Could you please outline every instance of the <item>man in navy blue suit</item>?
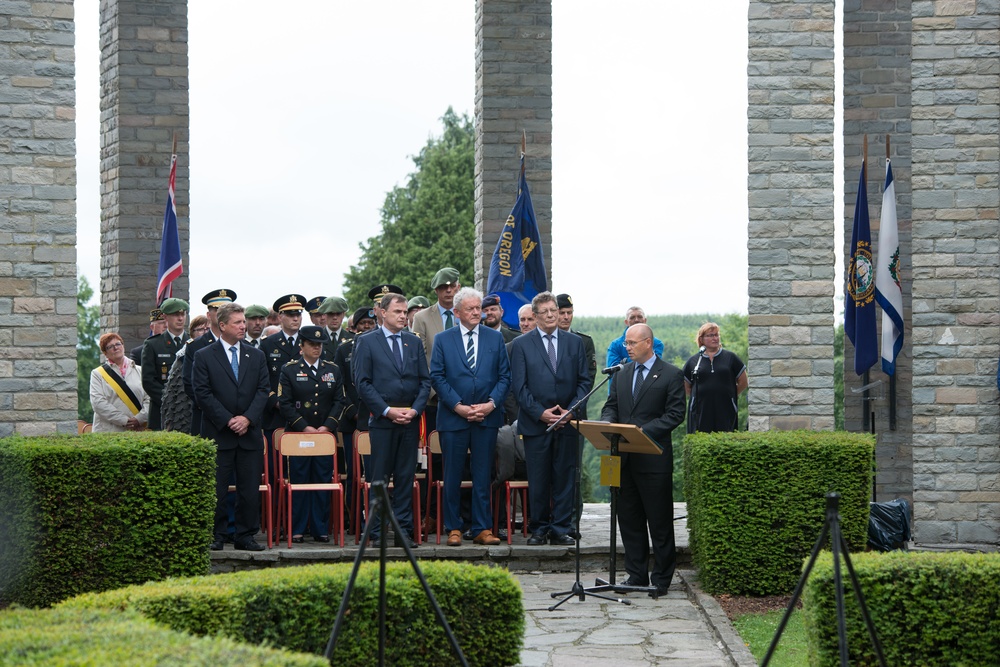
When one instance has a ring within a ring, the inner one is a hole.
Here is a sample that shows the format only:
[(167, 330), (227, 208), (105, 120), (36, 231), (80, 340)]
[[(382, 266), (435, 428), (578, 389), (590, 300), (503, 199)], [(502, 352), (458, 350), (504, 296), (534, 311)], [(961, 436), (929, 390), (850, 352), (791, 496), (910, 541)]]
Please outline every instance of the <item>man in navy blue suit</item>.
[[(394, 484), (393, 510), (403, 533), (395, 536), (398, 547), (403, 541), (412, 548), (417, 546), (409, 536), (413, 531), (412, 489), (418, 453), (420, 415), (427, 405), (431, 384), (423, 345), (419, 337), (405, 330), (407, 322), (407, 302), (404, 296), (390, 292), (381, 299), (380, 306), (383, 312), (383, 325), (367, 334), (356, 338), (351, 367), (357, 393), (370, 411), (369, 426), (372, 448), (369, 482), (380, 480), (387, 482), (391, 476)], [(375, 547), (381, 543), (379, 517), (372, 516), (368, 519), (375, 522), (372, 532)]]
[(220, 332), (220, 339), (197, 351), (193, 364), (192, 381), (195, 398), (202, 411), (200, 435), (217, 443), (216, 489), (217, 501), (214, 524), (213, 550), (223, 549), (228, 520), (225, 502), (231, 477), (234, 471), (236, 477), (235, 548), (239, 550), (259, 551), (265, 548), (253, 539), (260, 527), (260, 507), (259, 488), (263, 465), (263, 446), (262, 421), (270, 387), (265, 355), (260, 351), (243, 343), (246, 330), (246, 321), (243, 307), (235, 303), (225, 303), (218, 308), (217, 319)]
[(552, 292), (542, 292), (534, 297), (531, 304), (537, 328), (516, 338), (510, 344), (512, 388), (519, 404), (518, 429), (524, 438), (526, 466), (529, 485), (530, 529), (529, 545), (543, 545), (547, 540), (556, 545), (571, 545), (574, 541), (572, 537), (574, 501), (573, 494), (577, 458), (578, 432), (569, 424), (570, 420), (586, 415), (574, 415), (566, 418), (552, 433), (545, 430), (588, 393), (591, 382), (582, 340), (576, 334), (558, 329), (558, 303)]
[(460, 326), (445, 330), (434, 337), (430, 374), (433, 386), (439, 397), (436, 427), (441, 436), (444, 486), (443, 504), (444, 526), (449, 533), (447, 546), (460, 546), (462, 542), (460, 503), (460, 489), (466, 456), (471, 455), (472, 491), (471, 517), (475, 544), (498, 545), (501, 540), (492, 534), (491, 498), (492, 472), (497, 433), (503, 422), (503, 402), (510, 385), (510, 370), (503, 334), (481, 325), (483, 295), (476, 290), (467, 287), (459, 290), (454, 297), (453, 308)]

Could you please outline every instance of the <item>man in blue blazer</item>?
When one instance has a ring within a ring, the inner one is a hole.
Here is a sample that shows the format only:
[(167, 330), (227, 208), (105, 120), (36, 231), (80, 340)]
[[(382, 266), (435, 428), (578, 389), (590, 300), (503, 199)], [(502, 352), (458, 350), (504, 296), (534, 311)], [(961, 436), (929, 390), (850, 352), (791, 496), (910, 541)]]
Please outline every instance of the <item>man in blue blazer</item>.
[(461, 546), (462, 540), (460, 505), (461, 484), (465, 461), (471, 450), (472, 496), (471, 514), (474, 543), (494, 546), (501, 541), (492, 534), (491, 492), (494, 455), (498, 430), (503, 424), (503, 403), (510, 386), (510, 368), (503, 335), (499, 332), (481, 325), (483, 295), (476, 290), (467, 287), (459, 290), (454, 297), (453, 310), (459, 321), (459, 326), (445, 330), (434, 337), (430, 374), (433, 387), (438, 395), (437, 429), (441, 436), (444, 486), (443, 502), (444, 527), (448, 533), (448, 546)]
[(214, 524), (213, 550), (222, 550), (229, 520), (225, 503), (232, 472), (236, 472), (235, 549), (259, 551), (265, 548), (253, 539), (260, 527), (260, 509), (259, 486), (263, 469), (263, 445), (262, 422), (270, 388), (265, 354), (243, 342), (246, 330), (246, 322), (243, 307), (235, 303), (225, 303), (219, 307), (217, 315), (220, 339), (197, 351), (193, 364), (192, 383), (196, 400), (202, 411), (200, 436), (215, 440), (217, 447), (216, 486), (217, 501)]
[(524, 438), (526, 466), (529, 485), (530, 529), (529, 545), (543, 545), (547, 540), (556, 545), (571, 545), (575, 540), (568, 534), (573, 530), (574, 484), (576, 476), (578, 433), (570, 424), (571, 419), (587, 417), (581, 414), (568, 417), (552, 433), (545, 430), (588, 393), (591, 382), (582, 341), (576, 334), (558, 329), (558, 304), (552, 292), (542, 292), (534, 297), (531, 305), (537, 326), (535, 330), (514, 339), (510, 344), (512, 388), (519, 404), (518, 429)]
[[(356, 339), (351, 366), (357, 394), (370, 411), (369, 426), (372, 447), (371, 468), (367, 481), (384, 480), (387, 484), (391, 476), (394, 482), (393, 509), (403, 534), (396, 536), (397, 547), (404, 541), (412, 548), (417, 546), (409, 536), (413, 531), (412, 489), (418, 453), (420, 415), (426, 407), (431, 386), (424, 349), (420, 338), (405, 330), (407, 322), (407, 302), (404, 296), (390, 292), (382, 298), (380, 305), (383, 312), (383, 325)], [(380, 544), (381, 536), (378, 515), (368, 519), (375, 522), (372, 532), (375, 547)]]

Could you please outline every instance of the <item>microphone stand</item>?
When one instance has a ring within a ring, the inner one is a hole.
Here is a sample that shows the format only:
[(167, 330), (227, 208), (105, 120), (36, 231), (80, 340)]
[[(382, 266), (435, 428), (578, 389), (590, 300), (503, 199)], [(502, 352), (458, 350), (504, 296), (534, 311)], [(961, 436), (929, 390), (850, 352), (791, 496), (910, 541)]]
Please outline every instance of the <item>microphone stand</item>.
[[(582, 444), (577, 440), (577, 463), (574, 478), (574, 499), (576, 515), (576, 524), (572, 535), (575, 540), (575, 557), (576, 579), (570, 590), (551, 593), (552, 598), (563, 597), (560, 601), (547, 609), (553, 611), (573, 597), (578, 597), (579, 601), (584, 601), (588, 595), (594, 597), (627, 605), (631, 605), (632, 600), (600, 594), (609, 590), (617, 592), (614, 586), (606, 586), (584, 587), (581, 581), (581, 543), (580, 523), (582, 508), (581, 495), (582, 475)], [(592, 395), (611, 380), (616, 371), (609, 372), (605, 379), (577, 402), (554, 423), (547, 428), (546, 433), (552, 432), (572, 414), (577, 415), (576, 411)], [(615, 498), (615, 489), (612, 489), (611, 532), (614, 537), (616, 529)], [(616, 539), (611, 539), (611, 559), (614, 563), (617, 544)], [(574, 421), (579, 422), (579, 416)]]
[(691, 393), (688, 404), (687, 423), (687, 434), (695, 433), (697, 426), (695, 416), (695, 408), (698, 394), (699, 376), (699, 367), (704, 355), (705, 347), (701, 347), (698, 352), (699, 358), (692, 372), (692, 380)]

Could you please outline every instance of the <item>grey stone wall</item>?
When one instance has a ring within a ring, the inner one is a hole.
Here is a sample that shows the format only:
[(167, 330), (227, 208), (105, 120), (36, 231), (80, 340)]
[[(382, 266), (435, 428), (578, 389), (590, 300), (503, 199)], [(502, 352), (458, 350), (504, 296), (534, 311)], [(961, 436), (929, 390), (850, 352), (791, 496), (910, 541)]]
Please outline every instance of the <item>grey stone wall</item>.
[(51, 0), (44, 3), (0, 2), (0, 160), (0, 437), (16, 433), (31, 435), (76, 431), (76, 232), (75, 83), (73, 1)]
[(995, 2), (919, 0), (912, 3), (912, 215), (913, 283), (912, 293), (914, 538), (924, 544), (1000, 544), (1000, 411), (995, 380), (1000, 342), (1000, 285), (998, 267), (1000, 255), (1000, 182), (1000, 5)]
[[(844, 17), (844, 87), (843, 92), (844, 122), (843, 137), (845, 161), (842, 177), (845, 184), (844, 256), (849, 258), (863, 140), (866, 133), (869, 141), (867, 186), (872, 238), (875, 253), (879, 248), (879, 229), (885, 173), (885, 136), (889, 135), (896, 196), (897, 217), (902, 265), (901, 282), (904, 306), (904, 322), (911, 322), (912, 253), (911, 248), (911, 126), (910, 113), (911, 85), (911, 0), (852, 0), (846, 3)], [(851, 392), (864, 382), (853, 370), (854, 349), (845, 334), (845, 426), (848, 431), (861, 432), (871, 428), (862, 411), (874, 409), (877, 444), (876, 496), (880, 501), (902, 496), (912, 501), (912, 329), (906, 326), (903, 348), (896, 365), (896, 431), (890, 430), (890, 378), (882, 372), (880, 361), (869, 372), (870, 382), (882, 381), (882, 388), (870, 392), (873, 399), (879, 394), (883, 397), (865, 405), (860, 393)], [(881, 336), (881, 310), (876, 318)]]
[(491, 258), (502, 228), (516, 199), (522, 129), (527, 137), (526, 160), (527, 178), (543, 246), (545, 262), (551, 286), (552, 202), (551, 176), (552, 164), (552, 15), (551, 0), (530, 1), (512, 0), (476, 0), (475, 197), (475, 218), (477, 237), (475, 253), (475, 285), (484, 290)]
[(761, 2), (751, 0), (749, 11), (748, 124), (749, 206), (749, 429), (756, 430), (801, 428), (827, 430), (834, 428), (833, 295), (834, 265), (833, 224), (834, 0)]
[(189, 173), (188, 130), (189, 114), (187, 37), (187, 0), (101, 0), (101, 330), (119, 332), (129, 348), (141, 342), (148, 334), (148, 312), (156, 306), (157, 263), (167, 192), (172, 139), (176, 133), (178, 141), (178, 163), (176, 185), (178, 220), (185, 273), (173, 283), (174, 296), (188, 298), (189, 236), (188, 211)]

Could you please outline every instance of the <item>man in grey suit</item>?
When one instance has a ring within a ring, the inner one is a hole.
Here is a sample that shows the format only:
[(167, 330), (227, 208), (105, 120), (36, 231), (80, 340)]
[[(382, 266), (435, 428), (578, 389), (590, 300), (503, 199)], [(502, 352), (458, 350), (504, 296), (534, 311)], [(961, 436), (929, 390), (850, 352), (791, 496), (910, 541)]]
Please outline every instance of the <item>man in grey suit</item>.
[[(420, 338), (404, 330), (407, 323), (407, 302), (404, 296), (391, 292), (382, 298), (383, 326), (356, 338), (351, 366), (357, 394), (370, 411), (369, 426), (372, 447), (370, 481), (388, 481), (391, 475), (394, 483), (393, 511), (404, 534), (396, 535), (397, 546), (404, 542), (412, 548), (417, 546), (409, 536), (413, 531), (412, 487), (416, 467), (420, 417), (427, 404), (431, 385), (425, 353)], [(378, 517), (372, 516), (368, 519), (376, 522), (371, 533), (374, 545), (379, 546), (382, 537)]]
[(546, 432), (549, 426), (555, 423), (588, 392), (591, 382), (582, 341), (577, 335), (558, 330), (558, 304), (552, 292), (542, 292), (534, 297), (531, 304), (537, 325), (536, 330), (518, 337), (510, 343), (512, 388), (518, 403), (518, 430), (524, 436), (526, 467), (529, 484), (530, 530), (529, 545), (541, 545), (549, 541), (554, 545), (572, 545), (574, 499), (573, 494), (576, 472), (578, 433), (569, 420), (586, 415), (569, 416), (552, 432)]
[(231, 477), (234, 471), (236, 478), (236, 502), (234, 547), (238, 550), (260, 551), (265, 548), (253, 539), (260, 527), (260, 508), (259, 487), (263, 466), (263, 446), (262, 421), (270, 387), (265, 354), (244, 343), (246, 321), (243, 307), (235, 303), (226, 303), (219, 307), (217, 316), (221, 339), (197, 351), (193, 366), (192, 381), (195, 397), (202, 411), (200, 436), (216, 441), (217, 446), (216, 489), (217, 502), (214, 525), (213, 550), (223, 550), (228, 521), (225, 502)]
[[(612, 380), (609, 398), (602, 411), (601, 421), (634, 424), (664, 449), (662, 455), (621, 453), (621, 485), (617, 507), (618, 523), (625, 551), (625, 566), (629, 576), (623, 585), (645, 587), (651, 582), (656, 589), (649, 594), (654, 597), (665, 594), (672, 578), (676, 562), (673, 522), (672, 474), (673, 464), (671, 431), (683, 421), (685, 413), (685, 395), (682, 371), (654, 355), (654, 334), (647, 324), (634, 324), (625, 331), (624, 344), (631, 360)], [(650, 545), (646, 527), (651, 538), (655, 561), (651, 577), (648, 568)]]

